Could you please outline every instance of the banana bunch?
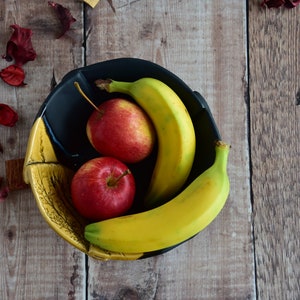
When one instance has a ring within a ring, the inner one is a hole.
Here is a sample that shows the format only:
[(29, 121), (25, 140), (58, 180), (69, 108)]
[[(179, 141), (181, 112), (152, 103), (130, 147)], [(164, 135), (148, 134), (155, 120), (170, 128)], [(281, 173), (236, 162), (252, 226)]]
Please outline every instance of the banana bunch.
[(208, 225), (216, 217), (223, 207), (229, 194), (229, 181), (227, 173), (227, 163), (230, 146), (223, 142), (219, 141), (215, 145), (216, 155), (215, 160), (213, 165), (195, 179), (192, 183), (173, 199), (166, 203), (153, 209), (140, 213), (110, 219), (90, 224), (85, 227), (85, 237), (89, 242), (106, 250), (126, 253), (149, 252), (174, 246), (192, 237)]
[(189, 114), (183, 103), (176, 93), (168, 86), (159, 80), (152, 78), (142, 78), (134, 82), (123, 82), (111, 80), (96, 80), (95, 84), (101, 89), (110, 92), (120, 92), (130, 95), (145, 111), (151, 119), (157, 132), (158, 144), (158, 150), (157, 159), (148, 190), (145, 197), (144, 203), (147, 208), (151, 208), (162, 204), (170, 199), (179, 191), (186, 181), (191, 170), (195, 156), (196, 140), (193, 124)]

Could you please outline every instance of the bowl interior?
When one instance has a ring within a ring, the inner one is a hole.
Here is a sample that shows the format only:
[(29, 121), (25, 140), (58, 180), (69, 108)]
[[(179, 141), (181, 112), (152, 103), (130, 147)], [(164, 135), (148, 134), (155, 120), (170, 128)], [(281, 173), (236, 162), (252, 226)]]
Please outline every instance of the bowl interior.
[[(77, 169), (87, 160), (99, 155), (90, 144), (87, 138), (85, 129), (87, 120), (94, 109), (82, 97), (74, 86), (74, 81), (78, 81), (84, 92), (98, 105), (102, 102), (115, 96), (119, 96), (117, 93), (111, 94), (99, 90), (94, 84), (95, 80), (101, 78), (110, 78), (122, 81), (133, 81), (143, 77), (153, 77), (162, 81), (168, 85), (177, 93), (184, 103), (191, 116), (195, 128), (196, 136), (196, 149), (195, 162), (188, 183), (210, 166), (214, 160), (214, 141), (220, 139), (220, 135), (207, 104), (201, 95), (197, 92), (192, 91), (182, 80), (172, 73), (156, 64), (145, 60), (129, 58), (122, 58), (103, 62), (72, 71), (65, 76), (61, 82), (46, 99), (38, 114), (44, 119), (47, 129), (59, 158), (62, 163), (73, 169)], [(155, 158), (154, 154), (147, 166), (151, 167)]]

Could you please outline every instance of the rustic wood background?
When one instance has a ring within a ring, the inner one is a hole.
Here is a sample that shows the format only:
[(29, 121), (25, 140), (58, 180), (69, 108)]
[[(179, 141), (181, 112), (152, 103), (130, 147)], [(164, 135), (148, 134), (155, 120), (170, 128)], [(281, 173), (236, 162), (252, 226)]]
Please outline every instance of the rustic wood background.
[[(28, 135), (35, 115), (55, 82), (59, 82), (64, 75), (72, 69), (104, 60), (121, 57), (138, 57), (158, 63), (181, 77), (191, 88), (200, 92), (209, 104), (223, 138), (232, 145), (229, 163), (231, 191), (227, 204), (214, 222), (194, 238), (172, 251), (160, 256), (132, 262), (109, 261), (102, 262), (89, 258), (66, 243), (51, 230), (41, 217), (30, 189), (10, 193), (8, 198), (0, 204), (0, 299), (176, 299), (300, 299), (299, 230), (300, 171), (299, 167), (300, 129), (300, 7), (292, 9), (266, 9), (259, 6), (261, 1), (221, 0), (185, 1), (175, 0), (149, 1), (114, 0), (115, 14), (106, 0), (101, 0), (94, 9), (77, 0), (62, 0), (58, 2), (68, 8), (76, 19), (67, 35), (57, 40), (60, 23), (46, 1), (19, 1), (8, 0), (0, 2), (0, 53), (4, 55), (7, 42), (11, 34), (10, 25), (15, 23), (33, 30), (32, 42), (38, 55), (36, 60), (25, 65), (27, 87), (15, 88), (0, 82), (0, 102), (9, 104), (18, 111), (20, 119), (14, 128), (0, 127), (0, 144), (4, 147), (1, 156), (0, 177), (5, 177), (5, 160), (24, 157)], [(9, 64), (4, 60), (0, 60), (1, 70)]]

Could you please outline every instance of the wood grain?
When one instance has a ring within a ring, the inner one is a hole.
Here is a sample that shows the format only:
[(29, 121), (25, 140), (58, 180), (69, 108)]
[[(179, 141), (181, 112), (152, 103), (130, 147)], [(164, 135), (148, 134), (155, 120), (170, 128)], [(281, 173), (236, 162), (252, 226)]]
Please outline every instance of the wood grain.
[[(299, 158), (300, 48), (300, 7), (293, 9), (262, 9), (259, 1), (242, 1), (236, 0), (220, 1), (178, 1), (162, 0), (159, 5), (150, 0), (138, 1), (114, 0), (115, 13), (107, 1), (100, 1), (93, 9), (81, 1), (61, 0), (61, 4), (68, 8), (76, 19), (67, 35), (60, 39), (56, 39), (60, 31), (60, 24), (47, 1), (0, 1), (1, 54), (5, 52), (6, 43), (11, 35), (10, 25), (15, 23), (33, 30), (33, 45), (38, 55), (36, 60), (25, 65), (27, 87), (15, 88), (0, 82), (0, 101), (8, 104), (18, 111), (20, 119), (14, 128), (1, 127), (0, 143), (3, 149), (1, 153), (0, 177), (5, 177), (5, 161), (24, 157), (28, 135), (37, 111), (53, 87), (72, 69), (104, 60), (121, 57), (138, 57), (158, 63), (178, 75), (193, 89), (201, 93), (209, 104), (223, 139), (232, 145), (229, 162), (231, 192), (227, 204), (215, 221), (193, 239), (162, 255), (137, 261), (98, 261), (87, 257), (60, 238), (50, 229), (41, 216), (30, 190), (12, 191), (0, 207), (0, 299), (200, 299), (300, 299), (299, 275), (299, 256)], [(0, 59), (0, 70), (10, 64)]]
[(87, 64), (119, 57), (137, 57), (155, 62), (175, 73), (194, 89), (203, 94), (211, 107), (224, 140), (232, 144), (230, 160), (231, 195), (225, 208), (216, 220), (195, 238), (166, 254), (156, 257), (134, 262), (99, 262), (89, 258), (88, 299), (255, 299), (255, 291), (253, 275), (254, 270), (251, 228), (251, 214), (247, 125), (247, 104), (243, 96), (247, 93), (246, 26), (246, 5), (241, 1), (214, 1), (169, 1), (165, 0), (158, 5), (151, 1), (114, 1), (116, 11), (115, 15), (104, 1), (93, 10), (87, 9), (86, 14), (87, 33), (86, 50)]
[[(0, 204), (0, 226), (1, 230), (0, 245), (0, 299), (83, 299), (85, 292), (85, 256), (71, 247), (54, 233), (46, 224), (38, 211), (32, 192), (28, 189), (21, 192), (11, 192), (5, 202)], [(33, 30), (32, 42), (37, 54), (36, 60), (27, 63), (24, 67), (26, 74), (25, 82), (28, 84), (23, 88), (15, 88), (0, 82), (1, 102), (5, 102), (16, 109), (20, 117), (16, 126), (12, 128), (0, 127), (2, 151), (1, 158), (0, 174), (5, 177), (5, 161), (20, 158), (25, 156), (27, 140), (31, 126), (39, 108), (50, 91), (54, 81), (59, 82), (64, 74), (70, 70), (83, 64), (82, 53), (82, 36), (83, 27), (81, 11), (82, 4), (72, 1), (63, 1), (64, 5), (70, 8), (77, 20), (68, 36), (58, 40), (56, 38), (60, 30), (60, 25), (51, 7), (48, 7), (47, 1), (0, 1), (1, 54), (5, 52), (6, 44), (12, 32), (9, 26), (15, 23), (23, 27), (29, 28)], [(10, 64), (1, 58), (0, 63), (1, 69)]]
[(300, 225), (299, 221), (300, 187), (300, 160), (300, 136), (299, 132), (300, 109), (297, 105), (300, 87), (300, 39), (300, 12), (299, 8), (291, 10), (283, 9), (261, 9), (254, 4), (250, 4), (249, 17), (249, 51), (251, 79), (250, 84), (251, 145), (252, 179), (256, 265), (257, 275), (257, 287), (259, 299), (300, 299), (300, 284), (299, 237)]

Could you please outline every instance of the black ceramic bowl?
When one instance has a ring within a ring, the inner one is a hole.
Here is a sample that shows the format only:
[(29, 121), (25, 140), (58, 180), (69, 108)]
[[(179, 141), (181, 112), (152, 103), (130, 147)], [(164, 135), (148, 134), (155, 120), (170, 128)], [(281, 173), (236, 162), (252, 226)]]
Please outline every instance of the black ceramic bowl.
[[(159, 254), (171, 248), (149, 253), (140, 253), (136, 255), (129, 255), (122, 253), (112, 253), (90, 245), (83, 237), (84, 227), (88, 222), (78, 215), (71, 203), (69, 188), (70, 181), (74, 173), (84, 162), (99, 155), (93, 148), (87, 138), (85, 129), (87, 120), (94, 109), (82, 97), (74, 86), (75, 81), (79, 82), (80, 86), (87, 95), (96, 105), (115, 96), (99, 90), (94, 84), (94, 80), (110, 78), (121, 81), (134, 81), (143, 77), (151, 77), (161, 80), (174, 90), (182, 100), (190, 114), (196, 132), (196, 151), (194, 164), (186, 185), (187, 185), (213, 164), (215, 156), (215, 141), (220, 139), (219, 133), (207, 104), (203, 97), (197, 92), (190, 89), (182, 80), (172, 73), (158, 65), (148, 61), (132, 58), (120, 58), (99, 63), (74, 70), (67, 74), (49, 95), (41, 107), (38, 113), (30, 134), (24, 168), (24, 180), (30, 184), (40, 210), (47, 223), (62, 237), (75, 247), (93, 257), (101, 259), (134, 259)], [(137, 198), (145, 188), (149, 181), (156, 156), (155, 150), (152, 156), (139, 164), (130, 166), (137, 179)], [(131, 212), (138, 212), (140, 207), (136, 204)]]

